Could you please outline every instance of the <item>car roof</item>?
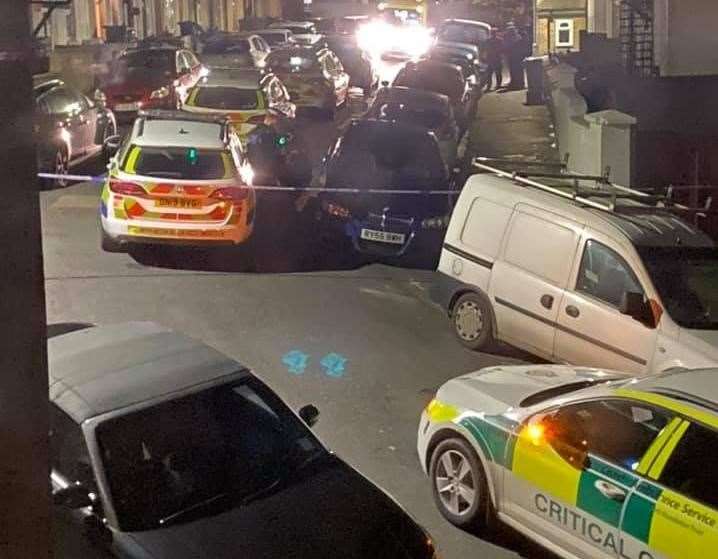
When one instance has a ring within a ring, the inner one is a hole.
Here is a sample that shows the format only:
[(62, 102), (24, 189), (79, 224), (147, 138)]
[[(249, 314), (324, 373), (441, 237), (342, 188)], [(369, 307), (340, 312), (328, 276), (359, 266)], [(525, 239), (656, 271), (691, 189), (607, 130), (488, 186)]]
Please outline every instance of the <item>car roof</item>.
[(718, 414), (718, 368), (708, 368), (704, 369), (680, 369), (670, 370), (661, 374), (641, 378), (636, 380), (629, 385), (630, 389), (659, 394), (706, 408)]
[(182, 391), (239, 373), (249, 375), (248, 370), (237, 362), (205, 344), (152, 322), (129, 322), (113, 325), (93, 327), (57, 336), (48, 340), (48, 356), (50, 399), (78, 423), (99, 415)]
[(375, 103), (380, 102), (401, 102), (428, 107), (432, 106), (441, 108), (448, 111), (450, 104), (449, 98), (445, 95), (427, 90), (423, 90), (401, 86), (390, 86), (383, 87), (376, 92)]
[(283, 20), (270, 24), (269, 29), (276, 25), (276, 28), (282, 28), (282, 26), (303, 27), (310, 27), (314, 26), (314, 23), (310, 21)]
[[(488, 197), (496, 203), (513, 208), (517, 203), (526, 202), (550, 212), (561, 215), (615, 239), (627, 239), (637, 246), (678, 246), (714, 248), (715, 244), (707, 235), (692, 225), (667, 211), (663, 212), (647, 207), (645, 213), (641, 214), (639, 210), (640, 204), (636, 203), (637, 209), (629, 215), (585, 207), (580, 202), (572, 200), (534, 188), (529, 188), (515, 183), (511, 179), (489, 174), (482, 173), (470, 176), (462, 191), (462, 196)], [(551, 186), (559, 186), (560, 181), (552, 181)]]
[(166, 51), (174, 53), (179, 50), (187, 50), (183, 47), (164, 44), (157, 44), (155, 45), (145, 45), (136, 47), (132, 47), (128, 48), (123, 51), (121, 56), (128, 54), (132, 54), (147, 51)]
[(133, 127), (131, 138), (133, 144), (139, 146), (178, 147), (191, 147), (199, 149), (224, 149), (226, 145), (225, 141), (226, 127), (219, 119), (206, 118), (188, 114), (179, 118), (137, 118)]
[(453, 70), (454, 72), (463, 76), (463, 74), (460, 66), (452, 63), (434, 59), (420, 59), (420, 60), (412, 62), (406, 65), (407, 70), (412, 71), (417, 71), (422, 72), (436, 70)]
[(385, 120), (370, 118), (363, 118), (365, 119), (352, 120), (350, 126), (358, 129), (379, 130), (383, 131), (386, 130), (398, 134), (426, 136), (435, 140), (434, 134), (425, 128), (414, 124)]
[(448, 19), (443, 22), (443, 24), (452, 23), (457, 23), (465, 25), (480, 27), (484, 28), (491, 29), (491, 25), (485, 22), (474, 20), (463, 19), (455, 18), (451, 18), (453, 19)]
[(258, 89), (262, 81), (272, 74), (259, 69), (245, 68), (233, 68), (213, 67), (207, 77), (202, 79), (197, 85), (200, 87), (211, 87), (216, 86), (233, 87), (245, 89), (249, 88)]
[(286, 34), (292, 34), (292, 31), (288, 29), (284, 28), (265, 28), (263, 29), (256, 30), (252, 33), (254, 33), (259, 35), (267, 33), (277, 34), (281, 33)]

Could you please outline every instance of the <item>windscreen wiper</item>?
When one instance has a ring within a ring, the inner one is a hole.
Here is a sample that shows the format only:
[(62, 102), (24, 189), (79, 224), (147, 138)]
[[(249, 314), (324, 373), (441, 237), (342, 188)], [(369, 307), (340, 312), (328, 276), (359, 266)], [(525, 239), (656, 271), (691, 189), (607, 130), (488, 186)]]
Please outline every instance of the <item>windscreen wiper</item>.
[(205, 507), (221, 500), (224, 498), (228, 497), (229, 493), (224, 492), (213, 496), (188, 506), (160, 519), (158, 523), (162, 526), (165, 526), (173, 522), (189, 513)]

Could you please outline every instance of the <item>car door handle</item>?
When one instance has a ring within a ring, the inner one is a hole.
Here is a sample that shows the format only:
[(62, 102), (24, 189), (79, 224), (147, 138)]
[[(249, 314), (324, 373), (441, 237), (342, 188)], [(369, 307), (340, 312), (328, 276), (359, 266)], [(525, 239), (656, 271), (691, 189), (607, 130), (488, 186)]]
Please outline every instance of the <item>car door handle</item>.
[(573, 318), (577, 318), (580, 314), (580, 312), (578, 308), (572, 305), (568, 305), (565, 310), (566, 314)]
[(603, 496), (609, 499), (620, 502), (624, 502), (626, 495), (626, 491), (615, 485), (606, 481), (600, 479), (595, 481), (594, 485), (595, 489), (599, 491)]
[(554, 301), (554, 297), (553, 296), (548, 294), (544, 294), (540, 299), (540, 301), (541, 305), (547, 309), (551, 309)]

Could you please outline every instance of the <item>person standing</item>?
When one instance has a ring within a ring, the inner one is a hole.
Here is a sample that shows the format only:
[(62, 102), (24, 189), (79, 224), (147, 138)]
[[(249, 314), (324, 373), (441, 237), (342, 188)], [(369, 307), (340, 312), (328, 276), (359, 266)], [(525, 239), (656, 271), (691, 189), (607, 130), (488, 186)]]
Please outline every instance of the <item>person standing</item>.
[(503, 50), (503, 41), (495, 28), (491, 30), (491, 36), (487, 41), (485, 46), (486, 52), (486, 60), (488, 67), (488, 78), (486, 86), (486, 92), (491, 91), (493, 79), (495, 76), (496, 85), (496, 89), (502, 88), (503, 76), (503, 64), (502, 60)]

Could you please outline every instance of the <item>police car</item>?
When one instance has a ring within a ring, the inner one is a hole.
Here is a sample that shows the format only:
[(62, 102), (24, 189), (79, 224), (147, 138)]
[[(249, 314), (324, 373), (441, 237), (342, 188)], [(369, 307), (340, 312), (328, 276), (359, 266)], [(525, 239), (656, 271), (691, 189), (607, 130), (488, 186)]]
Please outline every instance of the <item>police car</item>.
[(256, 203), (255, 191), (251, 185), (252, 171), (246, 159), (239, 137), (226, 118), (191, 114), (174, 111), (148, 111), (137, 118), (131, 131), (110, 163), (108, 177), (103, 187), (100, 204), (100, 217), (102, 248), (111, 252), (123, 250), (129, 242), (203, 245), (225, 244), (234, 245), (246, 242), (253, 232)]
[(489, 368), (450, 380), (442, 386), (422, 414), (418, 435), (418, 451), (422, 466), (430, 477), (435, 503), (444, 517), (459, 527), (487, 530), (497, 518), (564, 558), (684, 559), (713, 557), (718, 549), (718, 489), (713, 478), (718, 470), (718, 369), (677, 370), (640, 379), (609, 371), (548, 365)]

